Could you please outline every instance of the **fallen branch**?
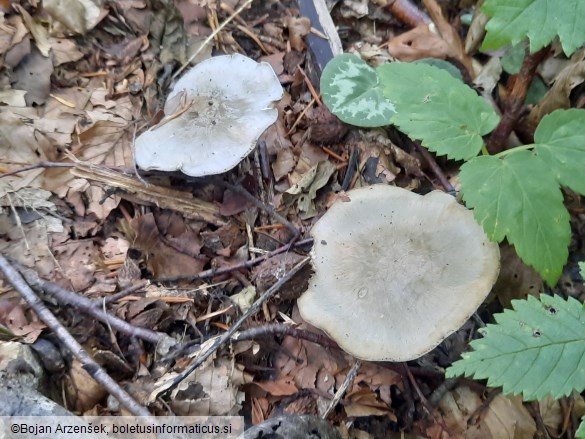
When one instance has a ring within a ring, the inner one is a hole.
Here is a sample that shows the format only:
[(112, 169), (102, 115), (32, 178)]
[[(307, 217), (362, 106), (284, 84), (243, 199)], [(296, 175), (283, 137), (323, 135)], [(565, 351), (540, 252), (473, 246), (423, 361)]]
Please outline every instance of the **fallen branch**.
[(113, 380), (101, 366), (93, 360), (93, 359), (49, 310), (17, 271), (1, 253), (0, 256), (0, 268), (6, 279), (21, 295), (38, 316), (55, 334), (64, 345), (81, 363), (85, 371), (96, 381), (100, 384), (126, 408), (130, 412), (136, 416), (143, 416), (150, 417), (151, 415), (147, 409), (139, 404), (124, 390), (120, 386), (117, 382)]
[(206, 350), (199, 353), (194, 362), (182, 372), (169, 384), (163, 388), (159, 389), (155, 397), (157, 398), (169, 393), (188, 377), (192, 373), (208, 358), (214, 353), (235, 334), (244, 322), (250, 317), (258, 312), (261, 308), (263, 304), (267, 301), (288, 281), (309, 262), (310, 257), (306, 257), (297, 264), (285, 275), (253, 303), (251, 307), (224, 333), (215, 339)]
[(50, 282), (40, 278), (37, 273), (29, 269), (19, 269), (28, 284), (32, 287), (54, 297), (61, 303), (72, 306), (77, 310), (85, 312), (100, 321), (109, 325), (114, 329), (127, 335), (132, 337), (136, 337), (151, 343), (156, 344), (161, 343), (167, 339), (167, 335), (144, 328), (134, 326), (123, 320), (117, 317), (104, 312), (100, 307), (101, 303), (76, 294), (63, 288), (57, 284)]
[(189, 275), (160, 278), (154, 280), (158, 282), (174, 282), (182, 280), (197, 280), (211, 277), (253, 267), (270, 258), (279, 254), (287, 252), (292, 248), (300, 247), (306, 245), (313, 244), (313, 237), (295, 242), (291, 247), (290, 243), (283, 246), (262, 256), (260, 256), (248, 261), (228, 266), (217, 268), (212, 268), (201, 272), (195, 275)]

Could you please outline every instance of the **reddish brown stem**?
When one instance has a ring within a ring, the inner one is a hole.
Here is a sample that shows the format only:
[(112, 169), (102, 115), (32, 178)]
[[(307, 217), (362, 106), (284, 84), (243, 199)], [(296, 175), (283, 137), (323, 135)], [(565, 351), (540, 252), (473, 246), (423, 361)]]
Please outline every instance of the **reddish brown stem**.
[(528, 89), (534, 77), (537, 67), (548, 55), (550, 48), (546, 47), (533, 54), (527, 54), (524, 59), (520, 72), (515, 76), (513, 81), (508, 81), (511, 85), (505, 104), (502, 118), (499, 124), (491, 135), (487, 145), (488, 152), (491, 154), (496, 154), (506, 149), (509, 137), (513, 130), (521, 115)]
[(405, 24), (413, 28), (421, 24), (426, 24), (431, 22), (431, 20), (427, 14), (419, 9), (418, 7), (409, 0), (390, 0), (385, 7), (387, 9), (398, 19)]

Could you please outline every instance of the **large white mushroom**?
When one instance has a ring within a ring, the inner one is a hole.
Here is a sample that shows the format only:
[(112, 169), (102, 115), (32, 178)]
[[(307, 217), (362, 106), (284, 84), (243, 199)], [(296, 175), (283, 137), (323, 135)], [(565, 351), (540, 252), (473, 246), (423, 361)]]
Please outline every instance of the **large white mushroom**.
[(298, 300), (299, 311), (305, 320), (328, 333), (344, 350), (360, 359), (375, 361), (405, 361), (417, 358), (430, 351), (449, 335), (461, 327), (485, 299), (496, 279), (499, 271), (499, 247), (487, 238), (481, 226), (476, 223), (471, 212), (446, 193), (435, 191), (423, 196), (392, 186), (376, 185), (347, 192), (350, 202), (337, 202), (317, 221), (311, 233), (314, 238), (312, 261), (314, 272), (307, 291)]
[(214, 57), (200, 63), (187, 72), (175, 85), (166, 102), (165, 117), (161, 123), (140, 135), (135, 141), (135, 159), (138, 166), (146, 170), (173, 171), (179, 170), (188, 175), (197, 177), (222, 173), (233, 168), (253, 150), (260, 135), (277, 120), (278, 112), (273, 103), (283, 97), (283, 88), (269, 63), (259, 63), (242, 55), (235, 54)]

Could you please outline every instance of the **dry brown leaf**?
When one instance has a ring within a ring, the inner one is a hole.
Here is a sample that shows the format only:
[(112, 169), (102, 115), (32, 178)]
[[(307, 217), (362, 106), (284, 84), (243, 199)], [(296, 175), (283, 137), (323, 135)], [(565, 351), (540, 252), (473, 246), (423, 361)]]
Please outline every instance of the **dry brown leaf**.
[(561, 431), (563, 420), (563, 412), (561, 406), (560, 401), (555, 399), (550, 396), (546, 396), (544, 399), (540, 400), (538, 404), (541, 417), (550, 435), (558, 437)]
[(585, 81), (585, 49), (581, 49), (572, 56), (570, 62), (557, 76), (553, 85), (545, 95), (538, 105), (535, 106), (528, 117), (531, 125), (537, 126), (541, 119), (546, 115), (557, 109), (565, 109), (571, 107), (570, 97), (571, 91), (576, 87)]
[(78, 46), (73, 40), (64, 38), (51, 38), (50, 41), (52, 46), (53, 54), (53, 62), (54, 66), (57, 66), (63, 64), (80, 60), (83, 56), (83, 54), (79, 49), (78, 51)]
[(292, 377), (280, 377), (280, 378), (268, 381), (260, 382), (255, 382), (253, 383), (271, 395), (278, 396), (285, 396), (292, 395), (298, 392), (299, 390), (293, 381)]
[(409, 62), (424, 58), (435, 58), (444, 59), (448, 57), (455, 57), (456, 53), (451, 48), (441, 37), (430, 30), (428, 25), (422, 24), (409, 31), (401, 34), (388, 42), (388, 50), (392, 56), (401, 61)]
[(423, 4), (428, 12), (430, 17), (436, 26), (438, 33), (450, 48), (450, 54), (449, 56), (457, 60), (466, 67), (467, 71), (473, 75), (473, 71), (471, 59), (464, 49), (464, 45), (457, 31), (447, 20), (444, 16), (441, 7), (436, 0), (423, 0)]
[(85, 371), (82, 365), (78, 360), (74, 359), (68, 374), (65, 379), (65, 384), (64, 389), (67, 396), (68, 405), (78, 412), (84, 412), (92, 408), (106, 397), (107, 391)]
[(49, 35), (47, 29), (41, 24), (36, 21), (21, 5), (14, 3), (13, 6), (21, 15), (25, 25), (30, 32), (34, 37), (36, 46), (41, 53), (45, 57), (49, 57), (51, 46), (49, 39)]
[(289, 31), (289, 37), (291, 46), (293, 50), (300, 52), (304, 50), (305, 46), (303, 39), (310, 31), (311, 27), (311, 23), (309, 17), (292, 17), (290, 16), (285, 19), (285, 24)]
[(270, 412), (270, 405), (269, 401), (265, 398), (252, 398), (252, 424), (256, 425), (266, 420)]
[(65, 288), (70, 288), (76, 291), (81, 291), (87, 288), (93, 284), (95, 280), (95, 273), (99, 259), (99, 251), (92, 240), (71, 240), (66, 242), (57, 244), (52, 246), (53, 253), (58, 262), (61, 269), (53, 275)]
[(295, 167), (296, 161), (294, 154), (291, 148), (283, 148), (278, 151), (277, 155), (276, 160), (272, 162), (272, 168), (275, 181), (278, 181), (289, 174), (293, 169)]
[(180, 252), (163, 242), (152, 212), (147, 214), (133, 219), (129, 225), (124, 229), (128, 240), (132, 243), (132, 247), (141, 251), (146, 261), (148, 269), (156, 277), (166, 277), (195, 275), (201, 271), (206, 261), (205, 259), (197, 259), (186, 254)]
[(467, 437), (477, 439), (492, 439), (491, 434), (475, 425), (468, 427), (468, 421), (470, 417), (481, 405), (481, 398), (467, 387), (460, 386), (445, 394), (439, 404), (439, 409), (446, 425), (452, 434), (456, 437)]
[(43, 7), (51, 16), (55, 20), (66, 26), (70, 30), (80, 34), (84, 34), (89, 30), (96, 26), (99, 21), (103, 18), (104, 13), (96, 3), (91, 0), (43, 0)]
[[(30, 40), (27, 29), (23, 22), (22, 17), (17, 15), (13, 15), (5, 18), (0, 27), (0, 68), (3, 60), (8, 67), (14, 67), (19, 64), (23, 57), (30, 52)], [(4, 54), (4, 59), (1, 58)]]
[(49, 235), (46, 224), (40, 221), (36, 221), (18, 226), (11, 220), (8, 214), (0, 214), (0, 250), (5, 255), (16, 261), (26, 267), (34, 269), (42, 277), (46, 277), (51, 275), (55, 268), (55, 261), (52, 253), (49, 247)]
[(12, 332), (15, 336), (22, 337), (22, 341), (28, 344), (35, 342), (42, 332), (47, 326), (42, 322), (38, 318), (33, 312), (29, 317), (24, 308), (20, 305), (13, 303), (4, 304), (0, 313), (0, 325), (4, 326)]
[(377, 416), (381, 416), (388, 415), (393, 422), (398, 421), (392, 410), (387, 404), (378, 398), (375, 392), (368, 388), (361, 388), (354, 386), (354, 389), (346, 394), (344, 402), (344, 408), (348, 417)]
[(520, 396), (507, 397), (501, 394), (496, 396), (489, 406), (484, 417), (483, 421), (494, 439), (533, 439), (536, 432), (536, 425), (534, 420), (528, 411), (522, 404), (522, 400)]
[[(0, 109), (0, 160), (4, 164), (9, 164), (10, 170), (19, 168), (27, 164), (33, 164), (40, 160), (46, 160), (45, 149), (49, 148), (49, 143), (43, 136), (39, 136), (33, 127), (25, 123), (23, 119), (17, 116), (8, 108)], [(9, 192), (15, 191), (24, 187), (39, 187), (43, 184), (42, 169), (36, 169), (31, 171), (23, 172), (13, 176), (4, 178), (0, 181), (0, 197)]]
[[(237, 414), (241, 408), (240, 404), (243, 400), (243, 396), (232, 380), (235, 368), (234, 359), (222, 358), (215, 359), (211, 358), (207, 360), (198, 368), (172, 392), (170, 405), (176, 415), (185, 416), (221, 416)], [(173, 379), (177, 374), (170, 373), (157, 383)]]

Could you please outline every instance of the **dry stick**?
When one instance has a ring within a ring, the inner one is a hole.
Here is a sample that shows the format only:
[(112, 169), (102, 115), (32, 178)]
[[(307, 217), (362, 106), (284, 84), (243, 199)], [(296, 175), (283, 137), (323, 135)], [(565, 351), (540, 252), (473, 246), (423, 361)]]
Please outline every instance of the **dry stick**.
[[(324, 335), (306, 330), (296, 328), (290, 325), (282, 324), (268, 324), (260, 326), (254, 327), (235, 333), (231, 338), (231, 343), (237, 343), (243, 341), (256, 340), (275, 335), (279, 335), (290, 336), (295, 338), (305, 340), (317, 344), (326, 348), (341, 350), (336, 342)], [(166, 361), (182, 356), (190, 355), (195, 346), (199, 350), (199, 345), (207, 340), (201, 342), (187, 342), (177, 348), (173, 352), (162, 359)]]
[(447, 178), (433, 157), (428, 150), (424, 147), (417, 141), (414, 142), (416, 148), (426, 161), (437, 178), (446, 191), (451, 195), (456, 196), (456, 191)]
[(135, 416), (143, 416), (150, 417), (151, 415), (147, 409), (139, 404), (109, 376), (103, 368), (98, 364), (91, 357), (49, 310), (16, 270), (1, 253), (0, 256), (0, 268), (6, 279), (21, 295), (38, 316), (56, 335), (59, 339), (81, 363), (85, 371), (94, 379), (99, 383), (127, 409)]
[(520, 117), (524, 104), (528, 89), (534, 77), (539, 64), (546, 58), (550, 51), (550, 47), (546, 47), (533, 54), (527, 54), (524, 59), (520, 71), (516, 76), (515, 80), (506, 100), (503, 114), (500, 122), (491, 135), (487, 143), (487, 149), (490, 154), (496, 154), (506, 149), (508, 139)]
[(449, 391), (453, 389), (459, 382), (459, 377), (455, 378), (446, 378), (431, 394), (428, 399), (428, 400), (432, 407), (437, 407), (445, 394)]
[(172, 79), (175, 79), (199, 54), (208, 43), (213, 40), (218, 33), (237, 16), (249, 5), (252, 3), (252, 0), (248, 0), (244, 3), (232, 14), (219, 26), (203, 41), (199, 47), (187, 61), (173, 74)]
[(387, 9), (397, 18), (404, 23), (411, 27), (415, 27), (421, 24), (427, 24), (431, 22), (431, 20), (427, 14), (419, 9), (418, 7), (409, 0), (390, 0), (385, 7)]
[(329, 404), (325, 412), (323, 413), (322, 418), (325, 419), (329, 416), (345, 394), (350, 385), (352, 384), (361, 366), (361, 360), (356, 359), (353, 365), (347, 375), (345, 379), (340, 387), (336, 392), (333, 399)]
[(306, 257), (297, 264), (285, 275), (253, 303), (251, 307), (243, 314), (239, 320), (235, 323), (224, 333), (216, 339), (206, 351), (200, 353), (192, 365), (191, 365), (176, 378), (173, 381), (167, 388), (159, 392), (158, 397), (168, 393), (180, 384), (184, 380), (208, 358), (233, 336), (243, 323), (250, 317), (258, 312), (264, 303), (268, 300), (289, 280), (309, 262), (310, 258)]
[(116, 293), (98, 300), (100, 302), (104, 302), (108, 304), (115, 302), (122, 298), (127, 296), (147, 286), (149, 282), (147, 281), (141, 281), (136, 284), (132, 286), (126, 288)]
[(271, 216), (284, 225), (292, 233), (294, 238), (298, 238), (300, 235), (300, 231), (289, 221), (285, 217), (278, 213), (274, 207), (258, 199), (248, 192), (245, 188), (222, 181), (218, 181), (218, 185), (219, 184), (237, 193), (245, 198), (251, 202), (257, 207), (267, 212)]
[(41, 279), (35, 271), (21, 268), (21, 272), (28, 284), (34, 288), (41, 290), (54, 297), (60, 302), (74, 307), (78, 310), (83, 311), (102, 322), (106, 323), (118, 331), (133, 337), (137, 337), (151, 343), (157, 344), (163, 341), (166, 337), (165, 335), (148, 329), (134, 326), (123, 320), (117, 317), (104, 312), (100, 307), (101, 301), (97, 302), (69, 291), (54, 283)]
[(1, 174), (0, 178), (2, 178), (18, 174), (19, 173), (42, 168), (51, 168), (68, 167), (70, 168), (78, 165), (74, 163), (48, 162), (50, 161), (41, 161), (35, 164), (28, 165), (18, 169), (8, 172)]
[(435, 416), (434, 410), (420, 389), (417, 382), (405, 361), (404, 363), (403, 361), (402, 366), (411, 384), (418, 396), (423, 406), (430, 416), (432, 416), (435, 420), (443, 429), (446, 432), (450, 435), (450, 432), (443, 419)]
[(333, 340), (323, 335), (305, 330), (299, 329), (289, 325), (279, 324), (270, 324), (266, 325), (250, 328), (237, 333), (232, 337), (232, 341), (236, 342), (248, 340), (252, 340), (272, 335), (285, 335), (308, 341), (322, 346), (328, 348), (341, 349)]
[(313, 243), (313, 238), (308, 238), (295, 242), (293, 245), (287, 244), (275, 250), (251, 260), (229, 266), (205, 270), (195, 275), (191, 275), (168, 277), (154, 279), (158, 282), (175, 282), (181, 280), (196, 280), (208, 278), (242, 269), (247, 269), (259, 264), (264, 261), (277, 255), (288, 251), (292, 248), (299, 247)]

